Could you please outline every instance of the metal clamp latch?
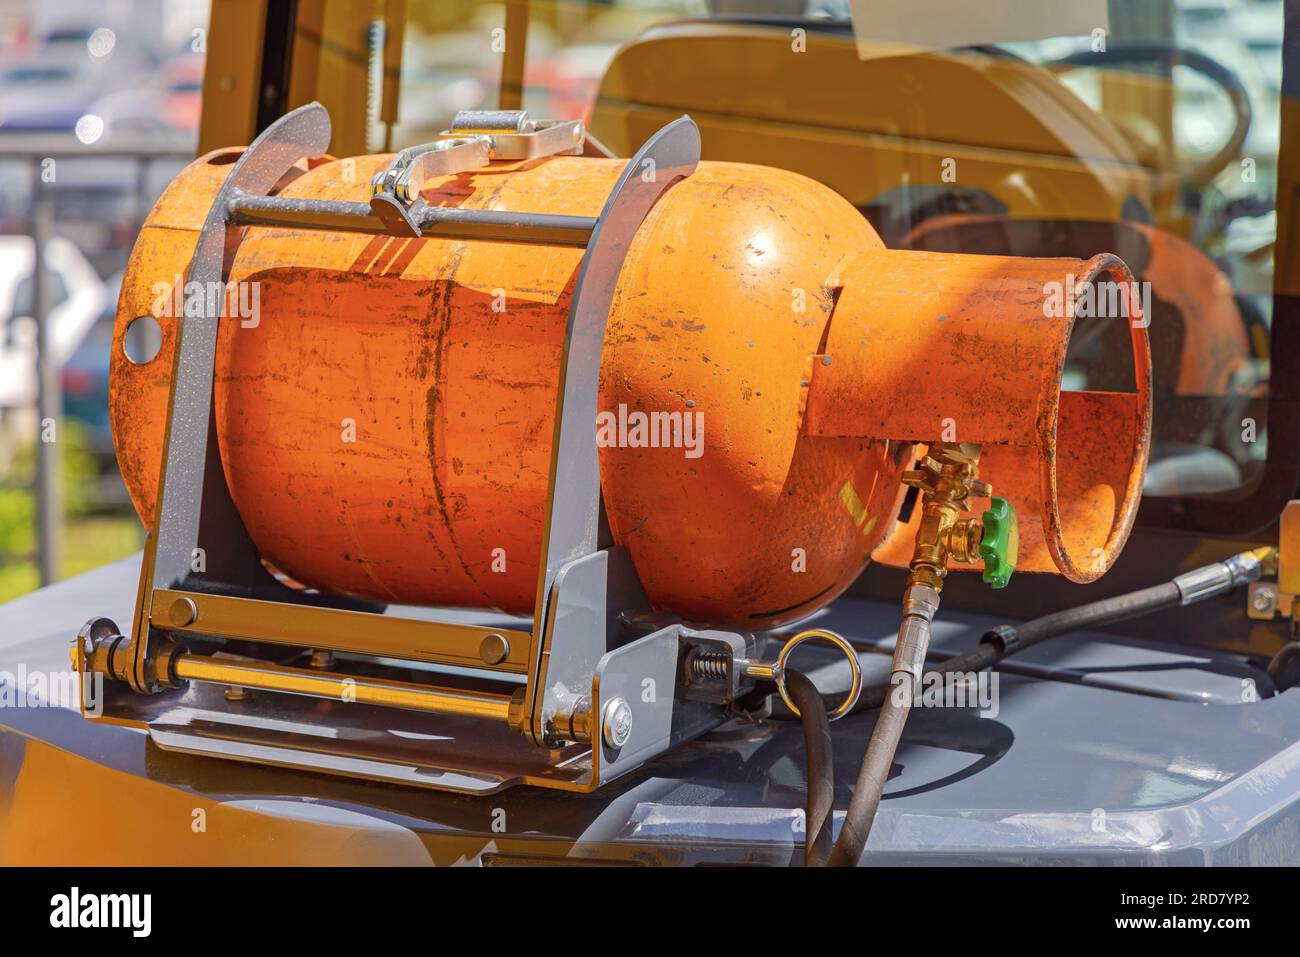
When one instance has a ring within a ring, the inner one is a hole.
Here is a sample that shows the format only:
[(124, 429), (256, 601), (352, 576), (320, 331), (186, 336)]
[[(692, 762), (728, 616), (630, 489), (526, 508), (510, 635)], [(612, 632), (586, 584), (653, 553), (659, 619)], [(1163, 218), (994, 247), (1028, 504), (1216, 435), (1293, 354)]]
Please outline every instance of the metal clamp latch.
[(440, 140), (404, 149), (397, 153), (387, 167), (376, 174), (372, 180), (372, 195), (390, 194), (404, 203), (412, 202), (425, 182), (432, 178), (451, 175), (480, 168), (492, 159), (489, 143), (482, 137), (458, 137)]
[(687, 680), (699, 681), (714, 679), (727, 679), (742, 675), (748, 678), (774, 682), (785, 705), (797, 716), (801, 713), (789, 693), (786, 684), (787, 661), (794, 649), (808, 640), (821, 639), (828, 641), (844, 654), (849, 663), (852, 680), (850, 688), (841, 704), (828, 714), (829, 721), (835, 721), (850, 713), (857, 702), (862, 689), (861, 670), (856, 651), (850, 642), (837, 633), (823, 629), (810, 629), (801, 632), (786, 641), (775, 662), (759, 661), (723, 652), (693, 648), (686, 661)]
[(582, 153), (586, 129), (581, 121), (534, 120), (521, 111), (462, 111), (457, 113), (449, 129), (443, 132), (438, 140), (399, 151), (385, 169), (372, 178), (372, 195), (389, 194), (408, 204), (414, 201), (426, 181), (435, 177), (448, 176), (481, 168), (493, 160), (526, 160), (555, 155)]

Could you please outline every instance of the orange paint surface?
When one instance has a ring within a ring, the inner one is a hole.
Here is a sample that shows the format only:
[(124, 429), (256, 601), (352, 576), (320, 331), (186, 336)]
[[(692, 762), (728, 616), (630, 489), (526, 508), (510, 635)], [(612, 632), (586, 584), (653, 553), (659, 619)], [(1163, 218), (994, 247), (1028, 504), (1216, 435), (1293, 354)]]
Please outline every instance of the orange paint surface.
[[(293, 578), (324, 591), (394, 602), (532, 610), (563, 329), (582, 251), (568, 248), (247, 228), (234, 254), (229, 280), (258, 285), (257, 323), (224, 318), (219, 336), (214, 402), (222, 463), (236, 505), (264, 559)], [(602, 487), (613, 536), (626, 547), (655, 606), (693, 620), (761, 629), (802, 617), (831, 601), (853, 581), (893, 524), (903, 469), (915, 436), (880, 426), (815, 435), (802, 424), (820, 389), (813, 365), (849, 323), (835, 293), (847, 268), (882, 244), (856, 210), (829, 190), (796, 174), (760, 167), (708, 162), (665, 194), (637, 233), (620, 277), (605, 340), (600, 409), (624, 421), (660, 416), (694, 417), (698, 447), (602, 447)], [(163, 349), (153, 361), (139, 366), (126, 359), (120, 342), (132, 318), (154, 312), (160, 288), (186, 269), (204, 214), (229, 167), (202, 157), (168, 187), (141, 234), (123, 282), (112, 362), (112, 415), (120, 465), (138, 512), (149, 522), (155, 504), (177, 319), (162, 315)], [(430, 204), (595, 216), (624, 161), (559, 157), (525, 164), (500, 164), (430, 183), (423, 194)], [(283, 187), (282, 195), (364, 201), (372, 174), (388, 156), (318, 163)], [(1044, 370), (1024, 371), (1037, 384)]]

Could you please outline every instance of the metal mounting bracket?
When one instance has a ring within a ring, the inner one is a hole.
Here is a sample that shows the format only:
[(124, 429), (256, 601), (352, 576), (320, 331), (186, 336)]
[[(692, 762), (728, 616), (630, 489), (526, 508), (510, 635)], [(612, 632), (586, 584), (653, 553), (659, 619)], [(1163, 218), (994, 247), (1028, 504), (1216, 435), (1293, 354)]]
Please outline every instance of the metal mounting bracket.
[[(606, 321), (625, 254), (648, 211), (673, 183), (695, 171), (700, 145), (698, 128), (685, 116), (660, 129), (628, 163), (597, 218), (407, 206), (395, 199), (397, 218), (361, 202), (315, 201), (267, 195), (298, 160), (323, 154), (330, 139), (329, 114), (315, 102), (287, 114), (261, 134), (234, 165), (202, 228), (188, 272), (189, 281), (220, 282), (225, 276), (228, 230), (241, 225), (442, 237), (585, 247), (571, 300), (561, 364), (535, 609), (532, 624), (467, 621), (436, 610), (418, 619), (282, 586), (265, 569), (226, 487), (212, 411), (218, 316), (210, 313), (180, 319), (154, 534), (147, 540), (130, 640), (100, 618), (73, 646), (82, 673), (97, 669), (125, 682), (108, 695), (104, 719), (147, 727), (161, 747), (462, 790), (488, 790), (518, 782), (585, 791), (727, 718), (724, 708), (680, 697), (679, 629), (668, 627), (636, 639), (621, 626), (625, 615), (649, 610), (628, 555), (611, 543), (602, 507), (594, 425)], [(441, 744), (415, 746), (388, 733), (392, 707), (435, 716)], [(330, 701), (336, 687), (350, 683), (357, 703), (329, 703), (327, 739), (297, 719), (292, 694)], [(581, 126), (527, 124), (492, 136), (566, 137), (581, 149)], [(239, 683), (281, 693), (222, 703), (213, 696)], [(311, 650), (331, 652), (334, 671), (310, 672), (296, 665)], [(609, 716), (626, 734), (604, 735), (605, 709), (612, 695), (627, 709)], [(633, 689), (649, 679), (663, 691), (648, 698)], [(299, 730), (286, 736), (270, 730), (287, 721)]]

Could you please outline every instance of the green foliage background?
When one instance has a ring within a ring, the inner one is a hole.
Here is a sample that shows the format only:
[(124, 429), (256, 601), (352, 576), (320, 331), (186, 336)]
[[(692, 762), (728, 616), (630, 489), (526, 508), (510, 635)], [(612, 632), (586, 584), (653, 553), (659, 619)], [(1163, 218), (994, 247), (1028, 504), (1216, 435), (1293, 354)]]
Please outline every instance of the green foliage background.
[[(100, 500), (101, 476), (97, 458), (88, 451), (84, 430), (74, 421), (65, 420), (59, 424), (57, 435), (61, 457), (61, 487), (64, 515), (60, 553), (59, 578), (66, 578), (128, 555), (141, 546), (143, 537), (138, 521), (131, 512), (105, 506)], [(36, 443), (22, 445), (0, 477), (0, 603), (38, 588), (35, 486)]]

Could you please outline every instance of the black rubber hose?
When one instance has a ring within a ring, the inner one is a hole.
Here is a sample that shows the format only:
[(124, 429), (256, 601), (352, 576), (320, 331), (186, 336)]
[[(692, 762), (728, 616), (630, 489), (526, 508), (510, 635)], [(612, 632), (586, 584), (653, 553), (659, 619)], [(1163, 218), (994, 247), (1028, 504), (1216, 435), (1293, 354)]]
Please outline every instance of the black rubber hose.
[[(1016, 626), (1000, 626), (986, 633), (976, 648), (939, 663), (927, 671), (927, 676), (980, 671), (1019, 651), (1055, 637), (1128, 620), (1182, 604), (1182, 593), (1172, 581), (1155, 586), (1052, 613)], [(895, 686), (887, 683), (865, 687), (853, 709), (853, 713), (879, 708), (886, 700)], [(833, 707), (839, 704), (839, 697), (825, 694), (823, 704)]]
[[(1173, 581), (1043, 616), (1017, 627), (999, 626), (986, 633), (978, 647), (925, 672), (925, 677), (950, 673), (980, 671), (1021, 650), (1058, 636), (1127, 620), (1167, 608), (1190, 604), (1259, 578), (1265, 563), (1276, 560), (1276, 549), (1259, 548), (1186, 573)], [(866, 845), (912, 704), (917, 682), (914, 670), (896, 667), (889, 683), (865, 689), (854, 710), (880, 708), (860, 769), (843, 827), (828, 860), (831, 866), (857, 866)], [(922, 657), (929, 642), (930, 615), (925, 615), (923, 635), (914, 628), (910, 640), (921, 643), (914, 648)], [(903, 642), (908, 621), (919, 616), (905, 598), (905, 616), (899, 640)], [(800, 710), (806, 714), (810, 709), (801, 703)], [(830, 756), (818, 754), (819, 762)], [(1277, 660), (1279, 671), (1285, 662)]]
[(1272, 678), (1278, 694), (1300, 684), (1300, 641), (1292, 641), (1285, 645), (1276, 653), (1267, 666), (1267, 673)]
[[(913, 700), (916, 680), (910, 673), (900, 671), (893, 674), (891, 683), (866, 688), (854, 709), (881, 708), (863, 760), (843, 826), (830, 857), (830, 867), (856, 867), (865, 848)], [(944, 662), (926, 675), (979, 671), (1016, 652), (1048, 639), (1080, 630), (1121, 621), (1183, 603), (1183, 596), (1178, 586), (1171, 582), (1050, 614), (1028, 622), (1016, 629), (1003, 625), (987, 633), (978, 647)]]
[(807, 801), (805, 821), (805, 867), (825, 867), (831, 851), (832, 837), (831, 817), (834, 798), (834, 781), (829, 722), (822, 698), (812, 681), (801, 673), (787, 668), (785, 674), (786, 689), (799, 711), (804, 736), (807, 759)]

